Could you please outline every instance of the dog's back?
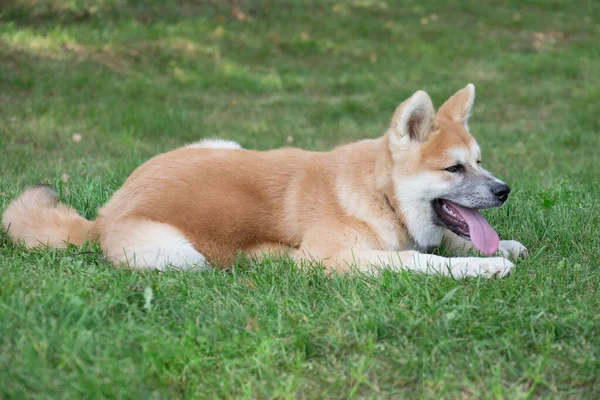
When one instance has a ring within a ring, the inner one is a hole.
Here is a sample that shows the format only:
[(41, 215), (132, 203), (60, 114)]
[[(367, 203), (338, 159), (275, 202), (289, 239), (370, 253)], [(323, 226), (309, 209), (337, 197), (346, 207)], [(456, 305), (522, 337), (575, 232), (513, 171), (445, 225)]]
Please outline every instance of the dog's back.
[[(296, 203), (297, 192), (303, 188), (314, 188), (312, 182), (303, 186), (303, 180), (315, 178), (315, 174), (306, 173), (312, 169), (324, 175), (316, 179), (326, 179), (322, 154), (293, 149), (285, 149), (263, 152), (245, 150), (182, 148), (153, 158), (136, 170), (107, 204), (100, 210), (96, 228), (100, 236), (118, 221), (143, 219), (170, 224), (183, 233), (208, 260), (228, 261), (235, 256), (236, 251), (260, 242), (279, 242), (291, 245), (301, 240), (298, 230), (303, 218), (294, 205), (290, 207), (290, 201)], [(323, 190), (327, 190), (327, 185), (324, 181)]]

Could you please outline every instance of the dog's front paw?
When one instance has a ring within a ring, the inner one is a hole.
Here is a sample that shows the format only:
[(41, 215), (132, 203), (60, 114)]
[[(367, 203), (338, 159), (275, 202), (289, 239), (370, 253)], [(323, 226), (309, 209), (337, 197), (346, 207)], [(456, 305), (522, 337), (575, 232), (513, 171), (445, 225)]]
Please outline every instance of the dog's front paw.
[(514, 267), (513, 263), (507, 259), (502, 257), (492, 257), (488, 258), (472, 258), (454, 259), (457, 260), (462, 260), (452, 265), (451, 263), (450, 267), (452, 274), (455, 278), (472, 277), (480, 276), (488, 278), (495, 277), (503, 277), (509, 275)]
[(497, 254), (505, 258), (520, 259), (518, 258), (525, 259), (528, 255), (528, 251), (526, 247), (518, 241), (512, 240), (504, 240), (500, 241), (498, 249)]

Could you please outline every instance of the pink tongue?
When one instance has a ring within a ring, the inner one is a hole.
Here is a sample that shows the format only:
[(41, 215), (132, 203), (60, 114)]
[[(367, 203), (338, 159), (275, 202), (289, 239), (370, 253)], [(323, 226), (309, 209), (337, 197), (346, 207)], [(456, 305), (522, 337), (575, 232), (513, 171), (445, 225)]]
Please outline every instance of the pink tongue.
[(487, 255), (492, 254), (498, 249), (499, 243), (499, 238), (497, 233), (489, 224), (479, 211), (475, 209), (469, 209), (461, 207), (454, 203), (450, 203), (447, 205), (459, 212), (468, 225), (471, 239), (475, 247), (482, 253)]

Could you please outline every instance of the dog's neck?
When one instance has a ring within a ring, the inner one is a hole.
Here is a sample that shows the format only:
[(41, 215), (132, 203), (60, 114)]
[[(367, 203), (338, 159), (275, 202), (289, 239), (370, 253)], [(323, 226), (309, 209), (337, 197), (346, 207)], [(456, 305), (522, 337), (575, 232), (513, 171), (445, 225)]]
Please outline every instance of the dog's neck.
[(392, 176), (393, 166), (393, 162), (389, 144), (389, 139), (388, 135), (381, 138), (375, 162), (375, 170), (376, 176), (380, 177), (376, 185), (376, 189), (380, 196), (391, 213), (397, 219), (397, 224), (403, 228), (406, 228), (406, 225), (401, 214), (398, 213), (400, 206), (396, 198)]
[(388, 138), (385, 136), (379, 139), (366, 142), (361, 142), (360, 146), (347, 145), (337, 149), (339, 166), (336, 188), (340, 206), (346, 214), (367, 223), (378, 237), (382, 248), (388, 250), (401, 247), (410, 239), (406, 237), (405, 224), (398, 212), (399, 206), (395, 198), (392, 176), (393, 164), (389, 148)]

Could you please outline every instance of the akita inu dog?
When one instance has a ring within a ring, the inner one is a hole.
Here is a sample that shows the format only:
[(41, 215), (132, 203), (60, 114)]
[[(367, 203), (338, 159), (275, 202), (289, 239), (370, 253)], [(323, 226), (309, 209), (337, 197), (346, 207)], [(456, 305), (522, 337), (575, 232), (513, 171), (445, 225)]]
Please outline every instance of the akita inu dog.
[[(482, 167), (480, 150), (467, 125), (474, 99), (474, 86), (470, 84), (454, 95), (435, 113), (430, 96), (419, 90), (396, 109), (389, 129), (383, 137), (342, 146), (328, 152), (312, 152), (291, 148), (260, 152), (242, 149), (237, 143), (223, 140), (206, 140), (154, 157), (135, 170), (93, 221), (86, 220), (72, 209), (58, 203), (56, 193), (44, 186), (30, 188), (8, 206), (3, 216), (3, 224), (11, 239), (31, 247), (41, 245), (64, 249), (67, 242), (80, 245), (88, 238), (98, 238), (104, 255), (115, 265), (153, 269), (228, 266), (239, 252), (252, 257), (288, 255), (296, 261), (306, 260), (322, 262), (329, 270), (345, 271), (354, 266), (363, 271), (376, 271), (382, 268), (404, 269), (455, 276), (502, 276), (510, 272), (514, 265), (505, 257), (524, 257), (528, 251), (517, 241), (502, 241), (477, 209), (502, 206), (509, 194), (510, 188)], [(443, 243), (451, 250), (462, 251), (474, 248), (487, 255), (499, 252), (500, 257), (484, 258), (472, 257), (448, 258), (419, 252)]]

